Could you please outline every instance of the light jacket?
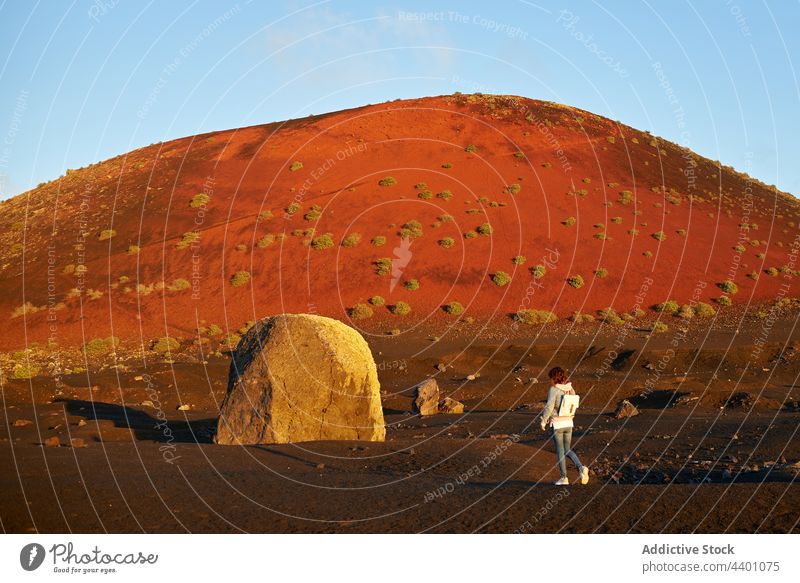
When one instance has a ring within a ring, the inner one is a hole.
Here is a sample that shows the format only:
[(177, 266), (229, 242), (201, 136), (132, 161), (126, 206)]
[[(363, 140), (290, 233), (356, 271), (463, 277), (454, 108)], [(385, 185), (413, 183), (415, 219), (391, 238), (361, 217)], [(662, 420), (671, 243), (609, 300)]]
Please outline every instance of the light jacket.
[(554, 430), (569, 427), (573, 427), (573, 416), (568, 416), (564, 417), (554, 416), (555, 410), (560, 406), (563, 395), (568, 394), (576, 394), (570, 381), (564, 384), (556, 384), (550, 387), (546, 404), (541, 415), (541, 426), (546, 427), (549, 423)]

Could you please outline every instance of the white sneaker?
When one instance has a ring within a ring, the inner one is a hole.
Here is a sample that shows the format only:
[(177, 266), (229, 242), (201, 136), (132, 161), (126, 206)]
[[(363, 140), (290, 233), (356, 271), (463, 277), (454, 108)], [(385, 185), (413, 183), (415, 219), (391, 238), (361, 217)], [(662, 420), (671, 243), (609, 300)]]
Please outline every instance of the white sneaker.
[(588, 484), (589, 480), (589, 471), (587, 467), (583, 466), (580, 471), (579, 474), (580, 484), (584, 485)]
[(554, 484), (558, 486), (567, 485), (569, 484), (569, 481), (567, 477), (562, 477), (564, 478), (561, 478), (557, 481)]

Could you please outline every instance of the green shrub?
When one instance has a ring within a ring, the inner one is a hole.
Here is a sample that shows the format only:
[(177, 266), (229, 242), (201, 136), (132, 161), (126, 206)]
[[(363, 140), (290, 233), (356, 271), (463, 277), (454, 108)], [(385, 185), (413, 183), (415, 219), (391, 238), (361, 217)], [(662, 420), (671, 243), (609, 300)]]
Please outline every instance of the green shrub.
[(470, 239), (475, 238), (477, 237), (477, 233), (474, 231), (470, 231), (463, 234), (465, 239)]
[(768, 275), (772, 277), (777, 277), (779, 273), (778, 269), (775, 268), (775, 267), (771, 267), (767, 269), (766, 268), (765, 273)]
[(680, 308), (680, 304), (674, 300), (668, 300), (655, 306), (654, 307), (655, 311), (664, 313), (673, 314), (677, 312)]
[(581, 289), (584, 285), (584, 280), (581, 275), (574, 275), (569, 277), (568, 277), (566, 281), (568, 285), (576, 289)]
[(412, 279), (404, 282), (403, 287), (404, 285), (404, 288), (410, 291), (415, 291), (419, 289), (420, 287), (419, 281), (416, 279)]
[(385, 187), (392, 186), (397, 184), (397, 180), (394, 177), (390, 176), (386, 176), (378, 181), (379, 186)]
[(89, 356), (102, 356), (114, 351), (119, 344), (119, 339), (113, 336), (106, 338), (96, 338), (84, 345), (83, 350), (84, 353)]
[(651, 234), (652, 238), (653, 238), (660, 242), (666, 240), (667, 236), (666, 235), (663, 231), (659, 231)]
[(727, 296), (720, 296), (716, 298), (713, 300), (719, 304), (719, 305), (728, 307), (732, 305), (732, 300)]
[(677, 312), (677, 316), (684, 319), (692, 319), (696, 314), (695, 309), (691, 306), (687, 304), (683, 304)]
[(116, 235), (116, 231), (113, 229), (106, 229), (101, 231), (98, 235), (98, 240), (101, 241), (109, 240), (110, 239)]
[(605, 240), (609, 239), (609, 238), (605, 232), (598, 232), (600, 233), (596, 233), (593, 237), (599, 240)]
[(651, 251), (647, 250), (648, 251), (643, 252), (643, 256), (649, 258), (653, 256), (653, 254)]
[(272, 212), (269, 210), (264, 210), (259, 213), (257, 217), (257, 221), (265, 221), (270, 219), (274, 216)]
[(445, 169), (450, 169), (453, 167), (451, 163), (444, 163), (440, 166)]
[(733, 249), (738, 253), (743, 253), (747, 250), (746, 249), (743, 245), (739, 244), (738, 244), (733, 247)]
[(543, 277), (546, 273), (546, 269), (544, 265), (538, 264), (538, 265), (531, 267), (529, 270), (531, 274), (534, 278), (539, 279)]
[(418, 193), (417, 197), (424, 200), (428, 200), (432, 199), (433, 195), (431, 191), (429, 190), (423, 190)]
[[(516, 158), (520, 159), (525, 157), (525, 154), (521, 151), (517, 151), (512, 155)], [(546, 163), (544, 164), (548, 164), (550, 163)]]
[(724, 292), (731, 295), (735, 295), (738, 291), (738, 287), (732, 280), (726, 280), (716, 285)]
[(176, 245), (176, 249), (185, 249), (189, 247), (200, 239), (200, 234), (196, 231), (191, 231), (184, 233), (180, 241)]
[(320, 218), (322, 209), (319, 205), (313, 205), (304, 215), (304, 220), (309, 221), (315, 221)]
[(464, 311), (464, 306), (460, 302), (456, 301), (452, 301), (442, 307), (443, 311), (448, 314), (456, 316), (461, 315)]
[(445, 200), (449, 200), (453, 197), (453, 193), (449, 190), (444, 190), (435, 195), (439, 198)]
[(180, 291), (185, 290), (191, 288), (191, 283), (187, 280), (183, 278), (179, 278), (174, 280), (169, 286), (168, 289), (172, 291)]
[(398, 301), (389, 308), (390, 312), (393, 314), (402, 316), (407, 315), (411, 312), (411, 306), (407, 303), (402, 301)]
[(650, 331), (654, 333), (664, 333), (668, 331), (668, 325), (662, 322), (654, 322), (650, 327)]
[(610, 219), (613, 224), (621, 224), (623, 220), (622, 217), (618, 217), (618, 216)]
[(371, 240), (371, 244), (376, 247), (380, 247), (386, 244), (387, 238), (384, 236), (376, 236)]
[(513, 183), (506, 186), (505, 190), (510, 194), (514, 195), (518, 194), (521, 190), (521, 186), (517, 183)]
[(597, 278), (603, 278), (607, 277), (609, 271), (605, 268), (600, 268), (594, 271), (594, 273)]
[(274, 236), (271, 234), (267, 234), (260, 238), (255, 245), (259, 248), (266, 248), (274, 242)]
[(590, 314), (582, 314), (576, 310), (574, 313), (570, 315), (568, 319), (573, 322), (577, 324), (587, 323), (594, 322), (595, 320), (594, 316)]
[(137, 245), (130, 245), (127, 250), (128, 255), (135, 255), (139, 253), (141, 248)]
[(373, 264), (375, 267), (375, 273), (380, 276), (384, 276), (391, 272), (392, 259), (388, 258), (381, 258), (373, 262)]
[(25, 362), (27, 363), (16, 363), (13, 368), (11, 374), (13, 379), (30, 379), (38, 375), (40, 371), (39, 367), (35, 364)]
[(683, 237), (685, 237), (687, 233), (688, 232), (684, 229), (677, 229), (676, 232), (677, 235)]
[(198, 208), (207, 205), (210, 200), (210, 196), (204, 193), (198, 193), (193, 196), (190, 201), (189, 206), (192, 208)]
[(359, 320), (371, 318), (373, 315), (373, 311), (371, 307), (366, 304), (362, 303), (358, 303), (348, 310), (350, 317), (354, 320)]
[(299, 170), (303, 168), (303, 163), (299, 161), (293, 161), (289, 167), (289, 170), (293, 172)]
[(526, 257), (521, 255), (519, 255), (512, 258), (512, 263), (515, 265), (523, 265), (526, 261)]
[(438, 244), (442, 247), (446, 249), (452, 248), (454, 246), (455, 242), (453, 238), (449, 237), (444, 237), (438, 241)]
[(620, 196), (617, 201), (621, 204), (628, 205), (634, 201), (634, 197), (632, 192), (628, 190), (620, 191)]
[(383, 297), (378, 295), (374, 295), (376, 296), (373, 296), (368, 300), (370, 304), (377, 307), (382, 306), (386, 303)]
[(240, 287), (246, 285), (250, 280), (250, 273), (246, 271), (237, 271), (231, 278), (230, 282), (233, 287)]
[(553, 312), (544, 310), (528, 309), (524, 309), (519, 311), (514, 315), (514, 319), (519, 322), (530, 325), (544, 324), (556, 321), (557, 317)]
[(174, 338), (166, 336), (156, 339), (151, 342), (151, 350), (157, 353), (162, 354), (168, 353), (176, 351), (180, 348), (180, 342)]
[(220, 326), (217, 325), (212, 323), (205, 329), (205, 333), (209, 336), (217, 336), (221, 335), (223, 331)]
[(362, 237), (360, 233), (354, 233), (349, 234), (345, 236), (341, 243), (342, 247), (351, 248), (357, 246), (361, 241)]
[(426, 183), (424, 182), (420, 182), (415, 185), (415, 189), (420, 190), (427, 190), (428, 188)]
[(562, 224), (569, 227), (574, 226), (576, 223), (576, 218), (573, 216), (571, 216), (566, 219), (562, 221)]
[(634, 236), (640, 235), (639, 234), (639, 230), (634, 228), (635, 229), (630, 229), (627, 231), (629, 235)]
[(331, 248), (334, 246), (333, 238), (331, 233), (326, 233), (315, 238), (311, 242), (311, 248), (315, 250), (323, 250)]
[(465, 147), (465, 151), (469, 153), (473, 153), (477, 151), (477, 147), (473, 144), (470, 144)]
[(292, 215), (296, 213), (302, 209), (301, 205), (297, 202), (292, 202), (285, 208), (285, 212), (290, 215)]
[(496, 285), (501, 287), (506, 285), (511, 282), (511, 276), (507, 273), (503, 271), (498, 271), (493, 274), (491, 279)]
[(713, 317), (716, 313), (714, 307), (707, 303), (699, 302), (695, 308), (695, 315), (701, 317)]
[(488, 223), (484, 223), (476, 228), (475, 231), (479, 234), (483, 236), (488, 236), (492, 234), (493, 230), (492, 226)]
[(439, 222), (446, 223), (453, 222), (454, 218), (452, 215), (447, 214), (443, 214), (438, 217)]
[(408, 238), (412, 239), (421, 237), (423, 234), (422, 226), (420, 222), (416, 220), (410, 220), (403, 224), (399, 232), (400, 236), (404, 238)]
[(753, 271), (749, 273), (748, 272), (747, 277), (755, 281), (757, 281), (759, 277), (759, 276), (758, 272), (754, 271)]

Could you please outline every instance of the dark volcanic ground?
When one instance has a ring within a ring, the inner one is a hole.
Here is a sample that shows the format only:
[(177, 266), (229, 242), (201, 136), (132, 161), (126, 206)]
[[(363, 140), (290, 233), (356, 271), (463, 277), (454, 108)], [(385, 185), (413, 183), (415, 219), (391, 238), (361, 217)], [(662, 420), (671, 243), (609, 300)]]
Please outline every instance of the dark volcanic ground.
[[(225, 390), (228, 359), (215, 359), (206, 364), (148, 364), (149, 377), (131, 367), (123, 374), (107, 369), (65, 378), (65, 386), (56, 390), (49, 379), (6, 382), (3, 390), (5, 421), (0, 429), (0, 519), (4, 532), (770, 532), (798, 532), (800, 517), (798, 475), (798, 395), (791, 327), (783, 331), (789, 341), (775, 341), (753, 359), (751, 330), (707, 336), (703, 350), (678, 349), (667, 360), (668, 338), (633, 337), (609, 360), (610, 345), (597, 335), (589, 345), (576, 335), (572, 344), (548, 344), (548, 337), (538, 337), (535, 350), (525, 341), (433, 345), (423, 338), (390, 351), (388, 341), (370, 340), (380, 371), (388, 431), (386, 443), (331, 442), (245, 447), (216, 446), (211, 443), (218, 402)], [(593, 471), (589, 486), (556, 487), (553, 449), (535, 420), (546, 393), (545, 371), (555, 363), (578, 367), (574, 381), (585, 402), (576, 420), (575, 449)], [(467, 414), (420, 418), (409, 413), (412, 383), (435, 373), (443, 392), (465, 402)], [(614, 419), (613, 408), (621, 398), (630, 398), (641, 410), (639, 417)], [(61, 446), (40, 445), (57, 436)]]

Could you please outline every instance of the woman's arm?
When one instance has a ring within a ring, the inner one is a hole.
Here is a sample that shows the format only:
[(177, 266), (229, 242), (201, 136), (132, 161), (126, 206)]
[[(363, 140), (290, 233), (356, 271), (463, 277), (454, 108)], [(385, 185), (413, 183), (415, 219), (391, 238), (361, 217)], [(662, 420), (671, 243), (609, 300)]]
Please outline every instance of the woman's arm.
[(554, 411), (555, 403), (555, 398), (556, 392), (555, 387), (551, 386), (549, 390), (548, 395), (547, 401), (543, 411), (541, 415), (541, 425), (544, 429), (551, 418)]

